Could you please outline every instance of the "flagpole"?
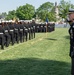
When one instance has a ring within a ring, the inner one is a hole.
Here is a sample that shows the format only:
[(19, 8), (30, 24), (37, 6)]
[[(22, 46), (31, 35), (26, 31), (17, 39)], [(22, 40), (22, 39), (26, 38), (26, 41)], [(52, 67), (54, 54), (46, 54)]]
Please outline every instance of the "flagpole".
[(46, 38), (47, 36), (47, 28), (48, 22), (48, 18), (46, 16)]

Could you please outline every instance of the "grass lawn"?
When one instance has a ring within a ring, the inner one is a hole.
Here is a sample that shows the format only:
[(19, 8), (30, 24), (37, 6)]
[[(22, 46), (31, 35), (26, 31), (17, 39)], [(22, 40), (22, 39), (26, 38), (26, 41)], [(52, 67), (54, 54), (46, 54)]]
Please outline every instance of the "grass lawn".
[(69, 54), (69, 39), (68, 28), (56, 28), (54, 32), (48, 33), (38, 33), (36, 34), (36, 38), (23, 43), (17, 44), (13, 45), (15, 46), (10, 46), (7, 48), (4, 49), (6, 50), (0, 50), (0, 75), (70, 75), (70, 71), (71, 67), (70, 69), (71, 64)]

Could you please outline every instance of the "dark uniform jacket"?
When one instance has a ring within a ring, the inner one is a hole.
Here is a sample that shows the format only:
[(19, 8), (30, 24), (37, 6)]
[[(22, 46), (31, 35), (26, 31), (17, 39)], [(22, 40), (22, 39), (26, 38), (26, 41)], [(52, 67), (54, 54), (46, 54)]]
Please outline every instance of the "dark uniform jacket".
[(70, 57), (74, 58), (74, 23), (72, 23), (69, 30), (70, 38)]

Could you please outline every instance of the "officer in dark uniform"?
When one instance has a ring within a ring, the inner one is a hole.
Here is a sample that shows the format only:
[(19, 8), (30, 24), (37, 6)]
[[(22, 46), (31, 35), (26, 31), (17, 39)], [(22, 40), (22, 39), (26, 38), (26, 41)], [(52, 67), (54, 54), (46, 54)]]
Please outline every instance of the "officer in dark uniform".
[(14, 32), (15, 27), (14, 29), (14, 25), (11, 21), (8, 25), (10, 29), (9, 33), (11, 38), (12, 45), (14, 45), (15, 41)]
[(68, 16), (68, 20), (67, 21), (69, 22), (70, 26), (69, 32), (70, 36), (70, 56), (72, 61), (71, 74), (72, 75), (74, 75), (74, 10), (72, 9), (70, 9), (69, 12)]
[(35, 38), (35, 34), (36, 24), (34, 20), (32, 20), (32, 24), (33, 30), (33, 38)]
[(31, 26), (29, 22), (28, 23), (28, 30), (29, 36), (29, 40), (31, 40)]
[(4, 42), (5, 44), (4, 35), (4, 29), (2, 25), (2, 23), (0, 23), (0, 41), (1, 49), (4, 49)]
[(24, 23), (24, 31), (26, 42), (28, 39), (28, 25), (25, 21)]
[(31, 33), (30, 36), (32, 40), (33, 38), (33, 26), (31, 22), (30, 24), (30, 29)]
[(14, 32), (15, 40), (18, 44), (19, 42), (19, 37), (20, 39), (19, 34), (20, 28), (17, 21), (15, 24), (14, 22)]
[(20, 41), (21, 43), (24, 42), (24, 26), (21, 21), (17, 22), (20, 24), (18, 24), (20, 28), (19, 33), (20, 37)]
[(6, 48), (7, 47), (8, 47), (10, 43), (10, 37), (9, 33), (10, 29), (7, 23), (6, 22), (1, 24), (3, 24), (4, 31), (5, 41)]

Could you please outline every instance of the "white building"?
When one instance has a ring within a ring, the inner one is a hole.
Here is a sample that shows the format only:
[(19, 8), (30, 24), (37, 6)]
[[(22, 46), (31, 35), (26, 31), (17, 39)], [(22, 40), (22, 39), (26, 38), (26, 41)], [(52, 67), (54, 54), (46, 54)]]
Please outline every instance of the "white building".
[(58, 20), (60, 18), (59, 15), (59, 11), (58, 6), (56, 1), (55, 4), (55, 11), (56, 19)]

